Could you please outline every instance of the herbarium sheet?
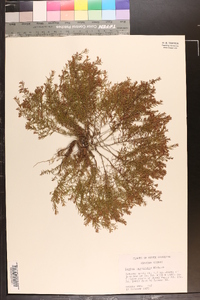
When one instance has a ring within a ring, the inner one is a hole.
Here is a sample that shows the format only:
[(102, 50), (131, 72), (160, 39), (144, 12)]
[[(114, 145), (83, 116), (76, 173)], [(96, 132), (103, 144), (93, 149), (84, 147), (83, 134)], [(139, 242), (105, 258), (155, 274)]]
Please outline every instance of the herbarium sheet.
[(93, 294), (160, 293), (187, 292), (187, 175), (185, 41), (183, 36), (67, 36), (69, 37), (21, 38), (6, 38), (6, 45), (6, 188), (8, 287), (9, 293), (53, 294)]

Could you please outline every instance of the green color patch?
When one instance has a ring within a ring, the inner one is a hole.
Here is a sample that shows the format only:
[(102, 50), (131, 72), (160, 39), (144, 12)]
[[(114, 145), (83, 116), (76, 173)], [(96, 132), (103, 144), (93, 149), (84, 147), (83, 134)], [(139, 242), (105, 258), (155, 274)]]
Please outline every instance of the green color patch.
[(88, 11), (89, 17), (88, 19), (91, 20), (101, 20), (102, 19), (102, 15), (101, 10), (90, 10)]
[(102, 1), (100, 0), (88, 0), (88, 10), (101, 10), (102, 8)]

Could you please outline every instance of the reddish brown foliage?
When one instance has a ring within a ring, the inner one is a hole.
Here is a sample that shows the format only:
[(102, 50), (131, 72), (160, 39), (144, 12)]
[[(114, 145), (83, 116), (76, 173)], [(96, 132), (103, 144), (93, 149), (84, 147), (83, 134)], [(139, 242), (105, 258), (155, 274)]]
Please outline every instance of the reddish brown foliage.
[(155, 100), (155, 84), (159, 79), (142, 82), (136, 82), (132, 83), (130, 77), (121, 83), (111, 84), (107, 79), (107, 73), (100, 68), (101, 62), (99, 58), (91, 63), (86, 50), (81, 53), (76, 53), (66, 64), (59, 77), (60, 81), (59, 85), (53, 84), (54, 74), (53, 70), (43, 86), (37, 87), (32, 94), (21, 81), (19, 92), (23, 97), (22, 103), (18, 97), (14, 98), (18, 105), (19, 116), (26, 117), (26, 129), (31, 130), (41, 139), (56, 132), (74, 138), (65, 148), (57, 150), (57, 152), (48, 162), (55, 165), (50, 169), (44, 171), (40, 174), (53, 174), (53, 180), (57, 180), (57, 186), (51, 194), (54, 211), (58, 213), (58, 204), (65, 205), (65, 199), (73, 201), (84, 220), (85, 225), (91, 223), (97, 232), (102, 227), (111, 231), (116, 228), (116, 222), (126, 224), (123, 214), (130, 214), (133, 206), (145, 204), (144, 196), (160, 200), (161, 193), (157, 188), (155, 180), (164, 178), (166, 171), (166, 162), (171, 158), (169, 151), (178, 145), (168, 145), (169, 140), (166, 136), (167, 129), (166, 125), (171, 120), (170, 116), (160, 112), (155, 108), (163, 102)]

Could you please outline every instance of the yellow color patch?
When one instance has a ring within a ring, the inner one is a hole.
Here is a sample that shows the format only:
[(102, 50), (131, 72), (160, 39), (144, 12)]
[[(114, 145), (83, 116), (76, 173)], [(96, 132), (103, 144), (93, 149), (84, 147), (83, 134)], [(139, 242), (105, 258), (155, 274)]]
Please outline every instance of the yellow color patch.
[(87, 10), (88, 10), (88, 1), (86, 0), (75, 0), (74, 4), (75, 6), (74, 5), (75, 10), (84, 10), (82, 11)]
[(86, 11), (75, 11), (75, 20), (88, 20), (88, 12)]

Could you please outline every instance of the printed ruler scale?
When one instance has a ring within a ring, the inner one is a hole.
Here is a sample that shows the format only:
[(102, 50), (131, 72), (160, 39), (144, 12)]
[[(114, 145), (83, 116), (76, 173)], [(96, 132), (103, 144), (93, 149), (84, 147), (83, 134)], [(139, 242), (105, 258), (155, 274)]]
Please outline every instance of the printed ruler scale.
[(6, 1), (6, 13), (5, 18), (6, 22), (5, 27), (6, 37), (44, 36), (55, 36), (78, 35), (116, 35), (121, 34), (125, 35), (130, 34), (130, 5), (129, 0), (73, 0), (29, 1), (10, 1)]
[(79, 35), (114, 35), (121, 34), (125, 35), (130, 34), (130, 27), (129, 22), (125, 21), (72, 21), (70, 22), (53, 22), (19, 23), (21, 22), (16, 23), (12, 23), (6, 24), (6, 37), (13, 37), (42, 36), (56, 36)]

